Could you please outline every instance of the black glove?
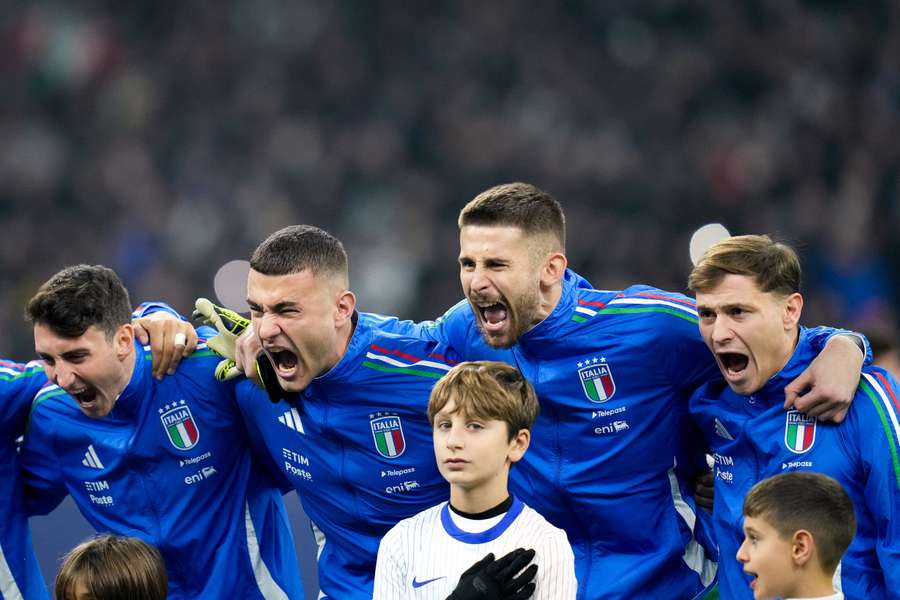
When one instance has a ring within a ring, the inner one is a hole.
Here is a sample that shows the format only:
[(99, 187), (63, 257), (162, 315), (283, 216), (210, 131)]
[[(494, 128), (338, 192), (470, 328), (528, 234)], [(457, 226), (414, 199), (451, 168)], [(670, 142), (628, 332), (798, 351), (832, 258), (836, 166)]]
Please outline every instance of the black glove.
[(537, 570), (537, 565), (531, 565), (517, 577), (518, 572), (534, 558), (535, 551), (519, 548), (496, 560), (492, 553), (475, 563), (461, 575), (458, 585), (447, 600), (527, 600), (533, 593), (536, 585), (532, 582)]
[(261, 353), (258, 357), (256, 363), (257, 373), (271, 402), (276, 404), (281, 400), (286, 400), (290, 402), (298, 402), (299, 397), (298, 393), (288, 392), (282, 388), (270, 359), (266, 355), (265, 353)]

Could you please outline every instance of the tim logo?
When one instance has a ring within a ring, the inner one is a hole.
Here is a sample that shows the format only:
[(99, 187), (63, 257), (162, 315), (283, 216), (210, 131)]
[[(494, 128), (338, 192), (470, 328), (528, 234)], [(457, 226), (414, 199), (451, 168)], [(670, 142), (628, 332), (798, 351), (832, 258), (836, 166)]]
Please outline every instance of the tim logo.
[(403, 433), (401, 419), (397, 416), (385, 416), (372, 419), (370, 425), (374, 440), (376, 449), (381, 456), (391, 459), (398, 457), (403, 454), (405, 447), (405, 438)]
[(616, 390), (615, 382), (612, 375), (610, 366), (604, 362), (598, 362), (597, 358), (578, 363), (579, 368), (578, 373), (581, 384), (587, 398), (593, 402), (602, 403), (607, 401), (612, 398)]
[(798, 453), (805, 453), (811, 449), (815, 441), (817, 421), (815, 417), (810, 417), (795, 410), (791, 410), (786, 414), (785, 437), (785, 445), (791, 452)]
[(180, 450), (187, 450), (193, 448), (199, 440), (199, 432), (189, 407), (183, 399), (171, 404), (167, 404), (159, 410), (161, 422), (172, 445)]

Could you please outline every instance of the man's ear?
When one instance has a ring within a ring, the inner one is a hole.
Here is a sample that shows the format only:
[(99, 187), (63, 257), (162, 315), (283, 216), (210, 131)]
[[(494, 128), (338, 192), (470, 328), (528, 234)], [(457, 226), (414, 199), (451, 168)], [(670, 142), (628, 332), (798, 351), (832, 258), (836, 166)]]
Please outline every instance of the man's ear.
[(133, 347), (135, 334), (133, 325), (130, 322), (119, 327), (114, 334), (113, 342), (117, 357), (122, 360), (131, 352)]
[(812, 535), (809, 531), (801, 529), (795, 532), (792, 537), (792, 559), (796, 567), (802, 567), (812, 559), (816, 550), (815, 541)]
[(553, 252), (546, 257), (541, 274), (541, 284), (545, 287), (552, 287), (559, 284), (564, 277), (567, 266), (567, 260), (564, 254), (560, 252)]
[(527, 429), (520, 429), (510, 442), (510, 449), (508, 453), (508, 457), (511, 463), (518, 462), (524, 455), (530, 444), (530, 431)]
[(783, 311), (783, 324), (786, 331), (793, 331), (798, 325), (802, 311), (803, 303), (803, 298), (801, 294), (795, 292), (787, 297), (785, 303)]
[(355, 294), (348, 290), (343, 290), (336, 296), (335, 311), (335, 321), (337, 326), (341, 326), (351, 318), (355, 310), (356, 302)]

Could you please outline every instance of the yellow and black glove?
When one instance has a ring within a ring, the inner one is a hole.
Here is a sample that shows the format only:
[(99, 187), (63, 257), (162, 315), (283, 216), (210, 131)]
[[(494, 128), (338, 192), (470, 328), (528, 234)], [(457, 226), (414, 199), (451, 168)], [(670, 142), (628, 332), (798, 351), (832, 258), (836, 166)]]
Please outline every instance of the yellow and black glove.
[(235, 343), (237, 339), (247, 328), (250, 324), (250, 320), (236, 312), (217, 305), (205, 298), (198, 298), (195, 303), (195, 310), (192, 315), (192, 319), (213, 327), (218, 331), (218, 335), (207, 340), (207, 347), (223, 358), (216, 368), (215, 375), (218, 380), (222, 381), (234, 378), (242, 374), (236, 367), (235, 356)]
[[(195, 303), (195, 310), (192, 315), (193, 320), (214, 327), (220, 334), (208, 340), (206, 346), (224, 358), (217, 366), (215, 373), (216, 378), (221, 381), (228, 380), (243, 374), (236, 366), (235, 355), (235, 342), (251, 324), (249, 319), (234, 311), (217, 305), (205, 298), (198, 298)], [(261, 353), (257, 358), (256, 363), (257, 374), (271, 402), (276, 403), (283, 399), (291, 399), (292, 395), (284, 391), (279, 382), (273, 366), (265, 354)]]

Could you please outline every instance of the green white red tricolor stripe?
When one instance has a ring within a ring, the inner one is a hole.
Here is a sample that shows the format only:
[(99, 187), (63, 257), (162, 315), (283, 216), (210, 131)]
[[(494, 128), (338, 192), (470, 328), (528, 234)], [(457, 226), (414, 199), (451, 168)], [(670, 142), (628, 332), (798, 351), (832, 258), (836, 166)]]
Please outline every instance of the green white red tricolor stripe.
[(689, 321), (696, 324), (698, 320), (698, 315), (692, 301), (657, 294), (642, 293), (631, 296), (619, 295), (605, 303), (578, 298), (576, 307), (571, 319), (577, 322), (583, 322), (599, 314), (635, 314), (653, 312), (666, 313)]
[(412, 355), (399, 350), (385, 348), (372, 343), (366, 353), (366, 358), (362, 363), (365, 367), (379, 371), (440, 379), (451, 367), (447, 359), (439, 355), (432, 354), (425, 358)]
[(895, 482), (900, 490), (900, 457), (898, 453), (900, 442), (900, 403), (896, 393), (882, 373), (864, 373), (859, 385), (873, 403), (882, 425), (888, 444), (888, 449), (895, 477)]

